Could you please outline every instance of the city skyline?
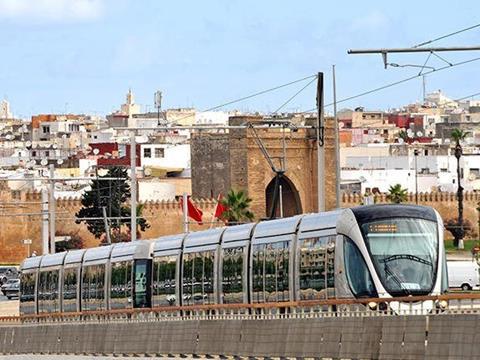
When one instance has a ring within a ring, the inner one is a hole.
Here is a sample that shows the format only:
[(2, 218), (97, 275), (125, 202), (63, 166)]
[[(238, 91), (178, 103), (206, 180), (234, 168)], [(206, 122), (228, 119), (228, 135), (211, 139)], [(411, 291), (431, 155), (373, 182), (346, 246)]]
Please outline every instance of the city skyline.
[[(37, 113), (83, 113), (104, 115), (118, 108), (129, 87), (136, 93), (137, 104), (153, 106), (153, 93), (160, 88), (164, 94), (164, 107), (194, 107), (201, 110), (265, 89), (323, 71), (325, 75), (325, 103), (331, 102), (331, 65), (336, 63), (338, 95), (341, 99), (417, 74), (417, 68), (391, 68), (384, 70), (380, 55), (347, 55), (348, 48), (387, 47), (407, 47), (476, 24), (471, 17), (475, 2), (468, 1), (452, 15), (444, 1), (436, 2), (436, 7), (426, 4), (380, 4), (374, 1), (361, 5), (349, 0), (343, 7), (326, 3), (323, 7), (310, 0), (295, 5), (284, 2), (274, 9), (272, 2), (232, 1), (225, 3), (218, 1), (170, 3), (142, 2), (142, 7), (132, 1), (84, 0), (74, 2), (66, 1), (0, 0), (0, 29), (4, 35), (0, 47), (7, 56), (0, 59), (0, 98), (7, 97), (15, 115), (25, 118)], [(426, 76), (427, 93), (440, 88), (453, 99), (479, 92), (475, 84), (477, 63), (473, 62)], [(373, 109), (387, 109), (422, 100), (422, 77), (387, 90), (340, 104), (338, 108), (363, 106)], [(273, 111), (305, 85), (307, 81), (221, 109)], [(315, 107), (315, 87), (313, 83), (282, 110), (287, 111), (304, 111)], [(439, 46), (477, 45), (478, 28), (435, 43)], [(427, 55), (391, 55), (390, 61), (401, 64), (423, 64)], [(478, 57), (480, 52), (448, 53), (443, 56), (453, 63)], [(446, 64), (432, 57), (428, 64), (440, 68)]]

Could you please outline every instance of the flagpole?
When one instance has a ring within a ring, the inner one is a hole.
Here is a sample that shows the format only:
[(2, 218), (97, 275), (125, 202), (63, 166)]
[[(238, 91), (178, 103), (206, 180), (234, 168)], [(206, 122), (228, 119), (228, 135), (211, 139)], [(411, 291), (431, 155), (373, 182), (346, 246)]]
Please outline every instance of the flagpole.
[(187, 193), (183, 193), (183, 219), (184, 229), (184, 233), (188, 233), (189, 232), (188, 215), (188, 198)]

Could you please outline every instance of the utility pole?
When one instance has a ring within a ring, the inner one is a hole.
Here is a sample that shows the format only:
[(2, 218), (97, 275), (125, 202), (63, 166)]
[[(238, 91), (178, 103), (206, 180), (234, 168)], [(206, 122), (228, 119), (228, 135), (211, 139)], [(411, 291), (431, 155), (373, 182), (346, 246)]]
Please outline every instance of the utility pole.
[(332, 65), (333, 89), (333, 101), (334, 113), (335, 135), (335, 147), (336, 169), (336, 207), (337, 209), (341, 207), (340, 197), (341, 193), (340, 186), (341, 182), (340, 159), (339, 136), (339, 129), (337, 113), (336, 89), (336, 80), (335, 65)]
[(318, 204), (318, 212), (322, 212), (325, 211), (325, 160), (324, 137), (324, 111), (323, 113), (324, 101), (323, 96), (324, 80), (323, 73), (319, 71), (317, 81), (317, 182)]
[(42, 216), (42, 255), (45, 255), (49, 253), (49, 201), (48, 190), (45, 185), (41, 190)]
[(50, 169), (49, 176), (50, 176), (49, 181), (50, 188), (49, 195), (49, 215), (50, 249), (50, 253), (53, 254), (55, 253), (55, 237), (56, 231), (55, 227), (56, 215), (56, 206), (54, 194), (55, 190), (55, 180), (54, 182), (55, 175), (54, 171), (55, 171), (53, 164), (50, 164), (49, 169)]
[(188, 198), (187, 193), (183, 193), (183, 203), (182, 201), (183, 209), (183, 219), (184, 229), (184, 233), (188, 233), (189, 232), (188, 213)]
[(136, 169), (136, 146), (135, 131), (132, 130), (130, 134), (130, 154), (131, 176), (131, 241), (137, 241), (137, 216), (136, 212), (137, 202), (137, 192)]

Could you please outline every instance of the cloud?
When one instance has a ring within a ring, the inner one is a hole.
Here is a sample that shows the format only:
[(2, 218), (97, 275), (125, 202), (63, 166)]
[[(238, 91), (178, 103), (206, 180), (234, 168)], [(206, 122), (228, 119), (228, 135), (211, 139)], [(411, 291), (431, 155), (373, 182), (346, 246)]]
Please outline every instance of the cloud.
[(52, 21), (56, 22), (87, 21), (93, 20), (98, 18), (102, 15), (103, 9), (103, 0), (0, 0), (0, 18), (9, 19), (17, 21), (32, 21), (37, 22)]

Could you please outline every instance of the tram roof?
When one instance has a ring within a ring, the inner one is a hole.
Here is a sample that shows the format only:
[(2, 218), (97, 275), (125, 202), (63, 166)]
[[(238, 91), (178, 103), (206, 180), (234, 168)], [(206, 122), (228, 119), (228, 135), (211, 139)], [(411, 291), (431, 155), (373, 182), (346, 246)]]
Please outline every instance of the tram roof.
[(378, 205), (359, 206), (351, 209), (358, 223), (363, 223), (383, 219), (396, 217), (413, 218), (423, 219), (433, 221), (438, 221), (434, 210), (430, 207), (406, 204), (380, 204)]
[(222, 234), (225, 230), (225, 228), (215, 228), (203, 231), (193, 232), (188, 234), (185, 239), (184, 244), (184, 252), (191, 252), (195, 250), (210, 250), (215, 248), (220, 242)]
[(344, 210), (336, 210), (320, 213), (316, 213), (308, 214), (304, 215), (300, 223), (299, 228), (299, 232), (300, 236), (315, 236), (319, 234), (317, 232), (331, 229), (335, 229), (338, 218)]
[(225, 231), (222, 236), (222, 244), (228, 244), (242, 242), (249, 241), (252, 233), (252, 229), (255, 227), (256, 223), (248, 223), (239, 225), (227, 227)]
[(109, 258), (113, 247), (113, 245), (107, 245), (109, 246), (105, 246), (87, 249), (84, 255), (83, 261), (84, 263), (89, 262), (97, 261)]
[(259, 222), (255, 228), (252, 240), (253, 243), (258, 242), (256, 240), (269, 238), (274, 237), (280, 237), (284, 235), (286, 241), (289, 235), (295, 234), (299, 223), (303, 216), (304, 215), (297, 215), (297, 216), (285, 218)]
[(59, 253), (43, 255), (41, 261), (40, 266), (41, 268), (55, 266), (63, 265), (65, 256), (66, 256), (67, 252), (61, 252)]
[(74, 250), (68, 251), (66, 255), (64, 260), (64, 264), (68, 264), (81, 263), (83, 258), (83, 256), (86, 251), (85, 249), (81, 249), (77, 250)]
[(154, 240), (153, 250), (154, 252), (155, 253), (163, 251), (176, 250), (181, 250), (182, 248), (183, 241), (185, 237), (185, 234), (175, 234), (177, 235), (164, 236)]
[(127, 260), (137, 258), (146, 258), (150, 257), (150, 249), (152, 245), (152, 241), (142, 240), (137, 240), (139, 241), (118, 243), (113, 245), (110, 257), (112, 261), (116, 261)]
[(40, 264), (41, 261), (43, 256), (33, 256), (25, 259), (21, 265), (20, 269), (23, 270), (31, 269), (35, 269), (39, 268)]

